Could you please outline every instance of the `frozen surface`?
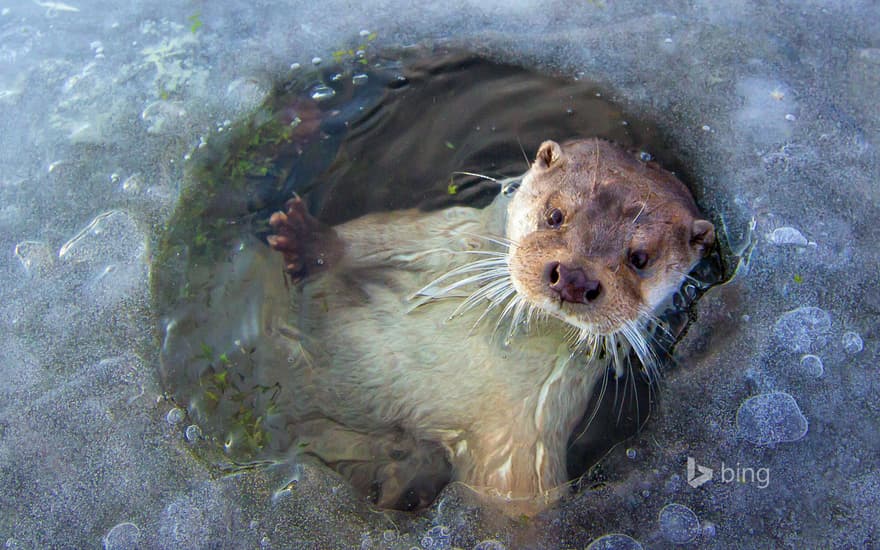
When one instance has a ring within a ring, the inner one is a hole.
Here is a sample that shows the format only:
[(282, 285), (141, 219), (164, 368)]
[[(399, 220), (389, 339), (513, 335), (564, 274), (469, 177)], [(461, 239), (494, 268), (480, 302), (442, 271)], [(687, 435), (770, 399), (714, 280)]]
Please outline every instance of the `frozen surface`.
[[(107, 3), (89, 0), (35, 1), (0, 5), (0, 219), (3, 345), (0, 351), (0, 539), (8, 548), (69, 547), (448, 547), (583, 546), (605, 534), (601, 548), (669, 547), (687, 538), (702, 547), (774, 547), (875, 546), (880, 543), (880, 369), (878, 363), (880, 200), (880, 9), (875, 2), (532, 2), (340, 2)], [(256, 105), (282, 70), (353, 44), (362, 29), (377, 33), (380, 46), (445, 39), (561, 75), (595, 79), (616, 90), (618, 102), (659, 124), (698, 182), (700, 200), (743, 261), (735, 281), (710, 292), (700, 303), (698, 320), (678, 349), (679, 366), (662, 382), (662, 402), (642, 435), (612, 451), (602, 465), (604, 484), (574, 496), (556, 511), (531, 521), (511, 521), (474, 508), (453, 489), (422, 516), (376, 514), (355, 501), (342, 481), (316, 468), (275, 469), (223, 478), (192, 457), (187, 442), (199, 437), (160, 395), (147, 280), (151, 248), (178, 195), (184, 157), (206, 137)], [(720, 475), (694, 489), (686, 481), (687, 456), (719, 473), (722, 467), (767, 471), (770, 483), (726, 483)]]

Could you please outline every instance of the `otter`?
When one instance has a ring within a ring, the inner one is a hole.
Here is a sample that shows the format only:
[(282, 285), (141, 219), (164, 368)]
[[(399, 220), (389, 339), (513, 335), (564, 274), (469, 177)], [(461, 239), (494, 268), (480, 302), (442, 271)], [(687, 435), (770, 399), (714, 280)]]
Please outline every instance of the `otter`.
[(458, 206), (432, 212), (414, 210), (374, 213), (329, 228), (310, 215), (298, 196), (269, 218), (273, 233), (267, 240), (290, 284), (291, 300), (286, 319), (276, 319), (269, 331), (288, 336), (299, 353), (289, 375), (297, 382), (296, 422), (290, 426), (301, 450), (338, 470), (379, 506), (410, 509), (428, 504), (447, 481), (462, 482), (490, 501), (518, 504), (517, 511), (537, 512), (558, 498), (567, 481), (566, 445), (577, 424), (587, 413), (591, 394), (610, 367), (622, 375), (633, 359), (650, 371), (657, 367), (645, 326), (657, 321), (656, 308), (679, 289), (691, 269), (714, 243), (714, 225), (702, 217), (689, 191), (672, 173), (605, 140), (544, 141), (525, 175), (505, 181), (503, 191), (484, 209)]

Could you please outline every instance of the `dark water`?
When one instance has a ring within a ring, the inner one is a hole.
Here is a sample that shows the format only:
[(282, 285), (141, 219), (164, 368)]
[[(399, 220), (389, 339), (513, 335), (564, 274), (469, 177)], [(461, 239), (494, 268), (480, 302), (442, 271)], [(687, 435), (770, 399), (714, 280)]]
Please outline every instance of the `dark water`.
[[(261, 243), (268, 231), (267, 219), (295, 192), (306, 198), (311, 212), (332, 225), (375, 211), (414, 207), (434, 209), (456, 204), (483, 206), (499, 191), (495, 182), (454, 172), (477, 172), (498, 179), (523, 173), (541, 141), (600, 136), (652, 156), (687, 180), (653, 125), (631, 119), (610, 101), (607, 93), (590, 83), (559, 79), (468, 55), (404, 52), (391, 57), (345, 59), (331, 68), (302, 70), (280, 83), (258, 111), (223, 134), (210, 137), (206, 146), (195, 153), (188, 171), (188, 184), (162, 242), (152, 270), (153, 294), (158, 315), (162, 378), (168, 396), (186, 413), (183, 434), (198, 456), (215, 466), (232, 471), (301, 458), (288, 426), (296, 400), (296, 382), (284, 374), (291, 353), (268, 342), (260, 331), (260, 321), (282, 294), (279, 271), (269, 271)], [(581, 476), (610, 448), (634, 433), (648, 418), (654, 396), (645, 378), (617, 379), (609, 373), (609, 390), (590, 424), (585, 421), (570, 443), (569, 468), (572, 479)], [(697, 268), (704, 285), (687, 285), (664, 315), (676, 335), (685, 327), (689, 304), (721, 275), (717, 256)], [(587, 475), (582, 482), (589, 485), (597, 478)]]

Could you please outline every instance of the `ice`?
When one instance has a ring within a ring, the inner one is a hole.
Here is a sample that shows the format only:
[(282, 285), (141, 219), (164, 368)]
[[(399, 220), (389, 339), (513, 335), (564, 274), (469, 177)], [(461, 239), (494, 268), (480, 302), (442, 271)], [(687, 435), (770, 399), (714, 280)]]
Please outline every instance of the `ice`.
[(22, 267), (29, 275), (36, 276), (40, 276), (44, 274), (54, 265), (55, 259), (55, 253), (50, 247), (48, 243), (36, 241), (24, 241), (16, 245), (14, 253), (21, 263)]
[(166, 421), (170, 424), (176, 424), (182, 421), (185, 417), (185, 411), (179, 407), (175, 407), (170, 410), (166, 415)]
[(140, 530), (138, 526), (129, 522), (124, 522), (113, 527), (106, 535), (103, 540), (105, 550), (127, 550), (139, 547), (139, 542)]
[(809, 243), (802, 233), (796, 229), (791, 227), (780, 227), (773, 230), (767, 237), (769, 243), (783, 245), (788, 245), (807, 246)]
[(824, 373), (824, 366), (820, 357), (812, 354), (804, 354), (799, 361), (800, 370), (804, 376), (815, 378), (821, 377)]
[[(398, 547), (416, 546), (440, 516), (458, 518), (451, 545), (470, 548), (489, 540), (513, 547), (602, 544), (609, 548), (665, 547), (656, 516), (667, 502), (678, 502), (718, 526), (711, 543), (719, 547), (856, 547), (877, 539), (880, 462), (877, 452), (879, 369), (851, 367), (877, 364), (878, 273), (880, 140), (880, 5), (866, 0), (757, 3), (740, 1), (539, 3), (532, 0), (443, 3), (301, 2), (129, 2), (12, 2), (0, 9), (0, 222), (3, 344), (0, 350), (0, 540), (15, 548), (82, 547), (273, 547), (359, 547), (366, 533), (376, 548), (389, 528)], [(741, 257), (748, 265), (737, 279), (708, 293), (675, 357), (677, 365), (659, 388), (661, 410), (643, 428), (637, 461), (618, 448), (602, 461), (602, 486), (582, 491), (539, 520), (499, 519), (495, 526), (465, 500), (445, 499), (420, 516), (376, 514), (356, 500), (337, 477), (303, 465), (292, 488), (273, 501), (272, 495), (290, 480), (290, 471), (272, 468), (230, 476), (218, 475), (189, 452), (205, 437), (189, 419), (176, 420), (158, 377), (154, 319), (149, 308), (148, 263), (184, 182), (184, 157), (253, 107), (292, 66), (328, 68), (335, 50), (357, 47), (374, 32), (374, 48), (430, 42), (442, 47), (461, 44), (491, 56), (559, 75), (600, 81), (635, 117), (653, 120), (675, 151), (721, 235), (738, 244), (752, 219), (761, 238)], [(683, 481), (685, 456), (698, 453), (708, 459), (772, 469), (771, 489), (713, 483), (694, 490)], [(823, 378), (770, 376), (795, 369), (806, 353), (822, 358)]]
[(146, 249), (144, 238), (135, 221), (128, 213), (117, 210), (111, 210), (98, 215), (79, 231), (59, 249), (58, 256), (63, 261), (74, 263), (84, 263), (97, 266), (109, 261), (116, 263), (134, 263), (142, 259)]
[(855, 332), (849, 331), (843, 334), (843, 346), (846, 353), (853, 355), (862, 351), (864, 346), (863, 341), (859, 334)]
[(745, 77), (736, 84), (737, 94), (744, 98), (744, 104), (741, 110), (736, 114), (738, 126), (746, 131), (753, 140), (761, 144), (777, 143), (788, 139), (791, 135), (792, 130), (786, 122), (785, 115), (797, 109), (794, 99), (795, 94), (784, 82), (758, 77)]
[(196, 424), (192, 424), (187, 427), (185, 433), (186, 440), (191, 443), (196, 441), (202, 437), (202, 433), (200, 428)]
[(794, 398), (790, 394), (782, 392), (772, 392), (751, 397), (742, 403), (737, 412), (736, 421), (740, 436), (758, 445), (771, 445), (776, 443), (797, 441), (806, 435), (808, 428), (808, 423)]
[(150, 103), (141, 114), (141, 118), (147, 126), (147, 132), (154, 134), (176, 134), (180, 132), (185, 121), (187, 114), (183, 106), (180, 102), (167, 101), (160, 100)]
[(701, 532), (699, 521), (695, 513), (689, 507), (676, 503), (672, 503), (663, 507), (659, 514), (659, 520), (661, 531), (665, 539), (675, 544), (686, 544), (694, 540)]
[(446, 526), (435, 526), (430, 529), (421, 537), (420, 542), (421, 546), (428, 550), (444, 550), (450, 547), (450, 529)]
[(831, 320), (829, 314), (820, 308), (809, 306), (804, 306), (783, 314), (775, 324), (774, 332), (782, 346), (795, 353), (802, 353), (821, 350), (826, 344), (831, 331)]
[(640, 550), (644, 547), (635, 540), (628, 536), (623, 534), (609, 534), (602, 536), (591, 543), (587, 548), (589, 550)]

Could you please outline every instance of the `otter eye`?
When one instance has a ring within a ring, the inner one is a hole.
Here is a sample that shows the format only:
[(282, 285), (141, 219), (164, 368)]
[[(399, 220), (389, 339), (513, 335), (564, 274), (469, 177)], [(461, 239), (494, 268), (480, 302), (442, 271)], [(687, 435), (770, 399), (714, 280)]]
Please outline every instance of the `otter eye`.
[(552, 228), (557, 228), (561, 226), (564, 220), (564, 216), (562, 212), (558, 208), (554, 208), (547, 213), (546, 219), (546, 223)]
[(630, 253), (629, 260), (630, 264), (636, 269), (641, 270), (647, 265), (648, 261), (648, 254), (642, 250), (638, 250)]

